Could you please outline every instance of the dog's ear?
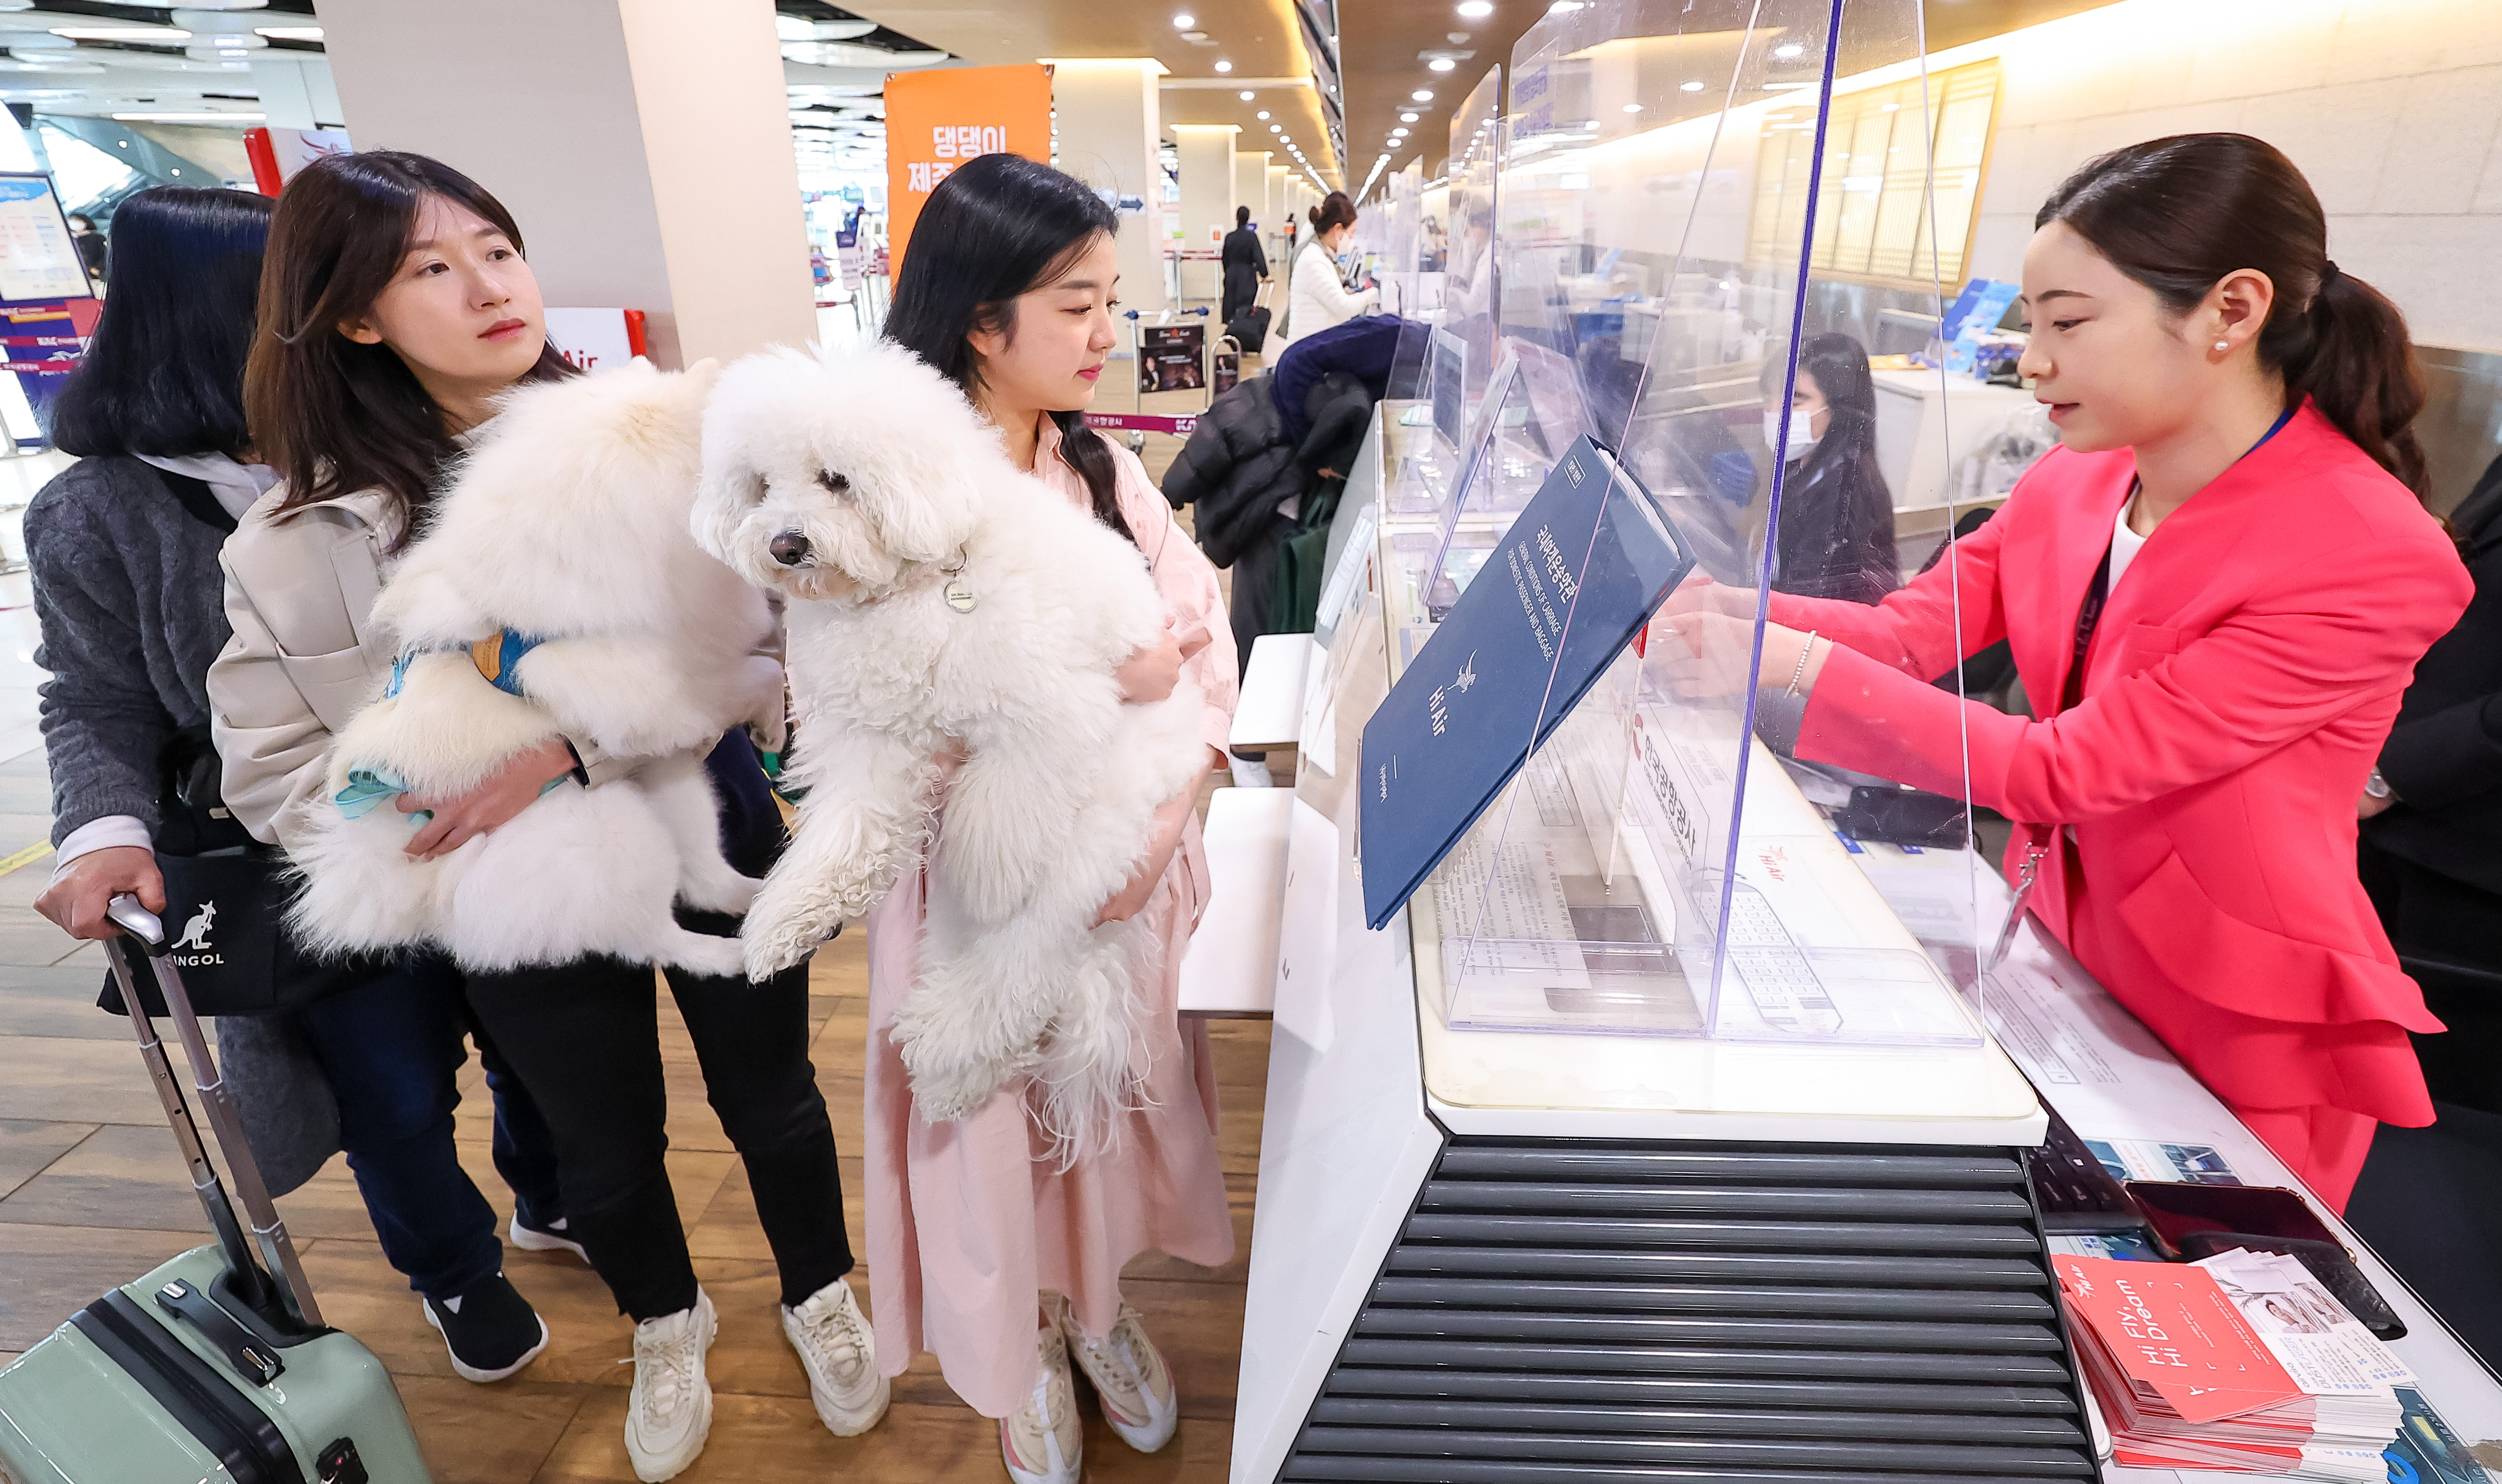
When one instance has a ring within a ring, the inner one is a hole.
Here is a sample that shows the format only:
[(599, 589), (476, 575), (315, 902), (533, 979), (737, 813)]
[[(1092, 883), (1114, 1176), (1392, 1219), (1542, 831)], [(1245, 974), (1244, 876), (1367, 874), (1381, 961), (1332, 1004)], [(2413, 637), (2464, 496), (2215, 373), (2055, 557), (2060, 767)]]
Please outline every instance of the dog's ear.
[(711, 443), (705, 451), (695, 497), (690, 513), (690, 528), (699, 548), (717, 559), (735, 565), (734, 542), (739, 525), (763, 497), (765, 490), (764, 475), (742, 458)]

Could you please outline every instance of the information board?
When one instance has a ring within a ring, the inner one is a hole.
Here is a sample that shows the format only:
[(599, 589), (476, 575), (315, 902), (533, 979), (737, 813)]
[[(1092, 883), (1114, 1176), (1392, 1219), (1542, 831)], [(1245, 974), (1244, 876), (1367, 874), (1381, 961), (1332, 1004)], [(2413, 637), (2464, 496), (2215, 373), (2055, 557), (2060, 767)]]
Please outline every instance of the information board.
[(94, 296), (50, 178), (42, 174), (0, 173), (0, 304), (20, 305)]

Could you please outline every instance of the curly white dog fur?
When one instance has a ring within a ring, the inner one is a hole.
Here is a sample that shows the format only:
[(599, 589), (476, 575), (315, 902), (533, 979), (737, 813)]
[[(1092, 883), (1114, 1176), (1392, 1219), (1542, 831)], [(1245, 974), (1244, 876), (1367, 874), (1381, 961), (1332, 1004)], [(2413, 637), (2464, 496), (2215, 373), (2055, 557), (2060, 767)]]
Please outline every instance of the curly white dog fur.
[[(733, 914), (744, 910), (760, 884), (730, 868), (720, 850), (714, 793), (695, 750), (751, 718), (780, 723), (779, 664), (757, 653), (773, 629), (766, 598), (691, 541), (686, 522), (699, 477), (701, 408), (720, 371), (713, 362), (671, 375), (642, 363), (512, 393), (375, 604), (374, 616), (414, 655), (395, 695), (369, 703), (339, 735), (329, 758), (329, 789), (335, 796), (355, 767), (395, 774), (419, 796), (457, 795), (485, 781), (513, 756), (558, 735), (586, 738), (610, 755), (661, 759), (593, 790), (565, 781), (505, 825), (428, 863), (405, 855), (413, 823), (387, 802), (357, 819), (319, 803), (311, 841), (291, 853), (304, 881), (289, 920), (310, 947), (336, 953), (437, 943), (468, 968), (492, 969), (603, 954), (725, 976), (743, 971), (737, 941), (687, 931), (672, 920), (671, 901)], [(522, 696), (489, 684), (467, 646), (505, 629), (542, 640), (514, 665)]]
[(1205, 768), (1195, 687), (1151, 705), (1124, 705), (1116, 668), (1164, 630), (1164, 605), (1138, 548), (1009, 462), (998, 438), (954, 387), (906, 351), (883, 344), (862, 352), (765, 352), (728, 367), (705, 415), (705, 477), (693, 523), (701, 544), (748, 578), (790, 594), (790, 666), (797, 738), (794, 774), (808, 787), (794, 846), (768, 877), (744, 928), (749, 974), (760, 979), (798, 960), (922, 860), (941, 755), (959, 754), (930, 867), (921, 978), (897, 1011), (894, 1032), (924, 1118), (936, 1122), (967, 1116), (1021, 1071), (1035, 1077), (1041, 1124), (1068, 1149), (1094, 1147), (1134, 1098), (1132, 1034), (1139, 927), (1094, 921), (1145, 856), (1155, 810)]

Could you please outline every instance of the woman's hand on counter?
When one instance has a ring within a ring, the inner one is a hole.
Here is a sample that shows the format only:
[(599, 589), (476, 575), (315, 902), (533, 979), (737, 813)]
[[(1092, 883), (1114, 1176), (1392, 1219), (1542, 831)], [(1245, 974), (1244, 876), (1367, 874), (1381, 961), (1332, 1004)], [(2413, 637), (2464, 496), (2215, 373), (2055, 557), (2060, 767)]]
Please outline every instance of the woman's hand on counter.
[(1761, 669), (1754, 669), (1754, 628), (1752, 620), (1699, 606), (1664, 617), (1654, 629), (1648, 658), (1662, 667), (1670, 688), (1679, 694), (1703, 699), (1737, 695), (1751, 685), (1775, 691), (1789, 688), (1795, 675), (1797, 694), (1809, 694), (1831, 649), (1830, 642), (1776, 624), (1764, 625)]
[(1670, 596), (1661, 610), (1662, 620), (1692, 613), (1706, 612), (1751, 620), (1757, 610), (1757, 595), (1753, 590), (1719, 584), (1698, 570), (1690, 574)]
[(446, 799), (423, 798), (403, 793), (394, 802), (403, 815), (430, 810), (432, 818), (419, 826), (404, 849), (411, 858), (430, 861), (509, 822), (535, 800), (548, 783), (570, 774), (576, 765), (573, 752), (561, 738), (552, 738), (509, 759), (495, 774), (467, 793)]

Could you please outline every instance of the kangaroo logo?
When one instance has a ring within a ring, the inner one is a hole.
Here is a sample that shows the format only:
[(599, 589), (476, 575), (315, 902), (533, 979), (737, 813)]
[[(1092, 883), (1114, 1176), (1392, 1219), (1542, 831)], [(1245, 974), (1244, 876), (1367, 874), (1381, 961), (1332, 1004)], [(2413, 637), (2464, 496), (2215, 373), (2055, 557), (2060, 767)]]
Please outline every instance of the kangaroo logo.
[(203, 903), (200, 908), (188, 921), (181, 937), (169, 946), (170, 951), (186, 949), (203, 952), (210, 950), (208, 936), (217, 908), (212, 900)]

